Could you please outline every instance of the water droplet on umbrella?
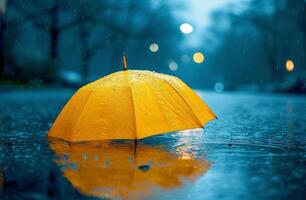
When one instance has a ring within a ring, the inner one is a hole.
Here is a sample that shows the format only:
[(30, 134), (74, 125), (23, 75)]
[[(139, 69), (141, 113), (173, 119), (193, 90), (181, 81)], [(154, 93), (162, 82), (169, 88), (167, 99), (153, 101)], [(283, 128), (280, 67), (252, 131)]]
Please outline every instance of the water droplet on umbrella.
[(147, 172), (150, 168), (150, 166), (148, 165), (141, 165), (137, 167), (139, 168), (137, 169), (139, 169), (144, 172)]

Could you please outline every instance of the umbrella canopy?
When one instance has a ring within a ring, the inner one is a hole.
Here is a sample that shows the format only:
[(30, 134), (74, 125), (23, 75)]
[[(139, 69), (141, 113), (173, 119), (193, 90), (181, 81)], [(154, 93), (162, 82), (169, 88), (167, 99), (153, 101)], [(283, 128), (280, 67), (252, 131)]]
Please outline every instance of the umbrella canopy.
[(203, 127), (206, 122), (216, 118), (214, 114), (195, 92), (179, 79), (175, 77), (150, 71), (134, 70), (127, 70), (114, 73), (82, 87), (76, 92), (65, 106), (57, 118), (50, 130), (48, 135), (54, 137), (74, 142), (81, 141), (111, 139), (140, 139), (158, 134), (186, 129), (197, 128)]
[(169, 190), (181, 187), (187, 182), (194, 182), (198, 177), (203, 176), (211, 165), (203, 160), (198, 160), (186, 152), (180, 152), (176, 154), (171, 153), (156, 147), (140, 144), (136, 147), (132, 144), (93, 144), (95, 143), (81, 144), (77, 143), (73, 144), (66, 144), (60, 141), (50, 142), (51, 149), (56, 152), (57, 158), (56, 162), (60, 167), (65, 177), (70, 181), (72, 185), (82, 193), (88, 195), (113, 199), (143, 199), (156, 189)]

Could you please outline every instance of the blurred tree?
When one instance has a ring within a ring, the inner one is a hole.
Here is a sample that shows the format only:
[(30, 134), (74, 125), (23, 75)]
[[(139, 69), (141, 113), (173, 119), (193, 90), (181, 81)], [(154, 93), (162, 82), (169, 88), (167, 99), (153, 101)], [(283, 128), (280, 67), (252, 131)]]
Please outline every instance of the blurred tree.
[(74, 18), (67, 22), (63, 23), (60, 19), (60, 15), (67, 12), (71, 11), (70, 8), (70, 1), (61, 1), (57, 0), (45, 1), (40, 1), (38, 2), (34, 0), (29, 0), (25, 1), (19, 0), (11, 0), (11, 6), (18, 10), (16, 11), (24, 17), (22, 20), (23, 21), (24, 19), (31, 22), (38, 29), (48, 32), (50, 40), (50, 56), (53, 62), (57, 63), (58, 57), (59, 35), (63, 32), (72, 27), (78, 24), (80, 18)]
[[(286, 73), (284, 66), (286, 60), (290, 54), (290, 50), (293, 45), (295, 39), (299, 40), (301, 32), (304, 37), (301, 39), (305, 41), (305, 25), (300, 25), (303, 20), (305, 24), (306, 14), (304, 11), (306, 3), (304, 0), (298, 0), (294, 1), (286, 0), (271, 0), (269, 1), (252, 1), (248, 9), (243, 14), (243, 20), (247, 20), (251, 25), (255, 26), (259, 34), (259, 41), (261, 41), (262, 49), (266, 56), (268, 63), (272, 80), (279, 81), (283, 79)], [(240, 18), (236, 15), (234, 18)]]
[[(151, 1), (147, 0), (139, 2), (128, 0), (119, 2), (113, 1), (96, 1), (93, 3), (86, 1), (81, 1), (76, 5), (78, 10), (77, 15), (79, 15), (81, 19), (78, 26), (79, 28), (79, 36), (81, 48), (81, 71), (85, 81), (89, 73), (90, 61), (97, 51), (97, 50), (108, 46), (110, 49), (110, 68), (103, 68), (107, 74), (117, 70), (122, 70), (121, 58), (124, 53), (128, 54), (138, 59), (143, 57), (138, 55), (149, 51), (149, 44), (153, 42), (158, 42), (161, 47), (164, 47), (164, 52), (170, 58), (176, 50), (172, 48), (173, 42), (180, 39), (178, 35), (177, 26), (173, 21), (165, 23), (165, 20), (171, 18), (170, 12), (168, 9), (167, 4), (162, 3), (155, 7), (149, 6)], [(94, 40), (92, 40), (95, 36), (96, 27), (102, 27), (102, 34), (107, 37), (99, 37)]]
[(97, 13), (104, 12), (110, 8), (106, 0), (105, 2), (101, 1), (90, 2), (90, 1), (81, 0), (76, 4), (74, 6), (77, 11), (75, 14), (78, 21), (78, 25), (79, 41), (81, 52), (81, 72), (84, 82), (87, 82), (89, 72), (90, 62), (92, 58), (96, 53), (97, 49), (102, 48), (105, 42), (100, 39), (97, 39), (93, 42), (91, 41), (92, 37), (92, 33), (96, 30), (95, 28), (99, 26), (103, 26), (100, 21), (97, 20)]
[[(86, 81), (91, 72), (92, 61), (95, 56), (100, 53), (98, 62), (108, 67), (103, 67), (103, 73), (108, 74), (114, 71), (121, 70), (121, 57), (123, 53), (128, 54), (128, 63), (139, 66), (152, 62), (155, 65), (150, 69), (161, 70), (168, 70), (167, 63), (170, 59), (174, 59), (178, 54), (178, 46), (181, 36), (178, 30), (178, 25), (174, 19), (167, 3), (162, 2), (154, 3), (150, 0), (138, 1), (126, 0), (122, 1), (102, 0), (93, 1), (77, 0), (78, 1), (70, 0), (65, 1), (55, 0), (36, 1), (32, 0), (10, 0), (8, 8), (10, 14), (6, 14), (7, 26), (6, 43), (5, 50), (9, 68), (14, 68), (14, 76), (21, 74), (31, 79), (35, 76), (42, 73), (47, 74), (38, 76), (43, 79), (49, 76), (53, 65), (53, 69), (56, 70), (58, 66), (65, 67), (58, 59), (63, 58), (72, 57), (74, 61), (67, 64), (78, 62), (80, 73), (85, 81)], [(45, 52), (43, 48), (46, 42), (48, 51), (44, 58), (46, 61), (37, 61), (38, 57), (33, 54), (36, 52)], [(155, 53), (149, 52), (149, 45), (154, 42), (159, 44), (159, 51)], [(73, 49), (70, 51), (62, 51), (68, 41), (73, 41)], [(23, 59), (16, 59), (17, 55), (14, 49), (17, 43), (18, 52)], [(36, 46), (31, 46), (36, 42), (40, 44)], [(79, 68), (74, 63), (74, 70)], [(46, 68), (43, 70), (39, 70), (40, 67)], [(26, 41), (28, 50), (25, 47)], [(35, 34), (39, 37), (35, 39)], [(101, 59), (107, 60), (101, 62)], [(176, 47), (172, 47), (175, 43)]]
[(2, 77), (4, 70), (4, 55), (3, 38), (3, 34), (5, 27), (5, 23), (3, 18), (3, 14), (0, 10), (0, 77)]
[[(214, 33), (217, 38), (222, 38), (219, 46), (214, 52), (215, 56), (213, 64), (220, 67), (219, 73), (223, 74), (224, 77), (235, 85), (252, 83), (259, 84), (271, 82), (278, 82), (285, 79), (288, 73), (285, 67), (286, 59), (293, 58), (299, 62), (301, 66), (305, 66), (305, 45), (297, 45), (306, 41), (305, 26), (305, 8), (306, 2), (303, 0), (289, 1), (291, 0), (276, 0), (260, 1), (252, 0), (244, 7), (241, 8), (233, 7), (230, 3), (227, 9), (216, 11), (213, 16), (214, 23), (219, 25), (212, 28)], [(217, 57), (223, 57), (219, 60)]]
[(6, 0), (1, 0), (0, 3), (0, 77), (4, 76), (3, 75), (4, 69), (4, 63), (5, 65), (4, 58), (4, 47), (3, 43), (4, 43), (3, 37), (5, 29), (5, 24), (4, 15), (6, 7)]
[[(6, 55), (3, 55), (7, 58), (5, 64), (10, 67), (6, 71), (8, 77), (17, 76), (25, 80), (31, 79), (32, 75), (39, 75), (36, 79), (45, 79), (49, 81), (56, 77), (56, 64), (58, 57), (57, 51), (58, 45), (58, 34), (68, 28), (75, 23), (75, 21), (60, 26), (58, 22), (58, 15), (69, 7), (64, 4), (60, 4), (58, 0), (50, 1), (42, 1), (38, 2), (30, 0), (29, 1), (19, 0), (11, 0), (8, 1), (5, 25), (5, 35), (6, 41), (5, 45)], [(25, 27), (29, 29), (28, 22), (29, 22), (38, 30), (47, 31), (50, 36), (50, 52), (46, 59), (41, 63), (30, 63), (34, 61), (28, 60), (20, 62), (16, 57), (17, 56), (13, 49), (17, 41), (18, 32), (22, 32), (21, 30)], [(32, 73), (28, 73), (29, 69), (34, 70)], [(25, 66), (31, 67), (27, 70)], [(51, 72), (52, 70), (52, 74), (48, 74)]]

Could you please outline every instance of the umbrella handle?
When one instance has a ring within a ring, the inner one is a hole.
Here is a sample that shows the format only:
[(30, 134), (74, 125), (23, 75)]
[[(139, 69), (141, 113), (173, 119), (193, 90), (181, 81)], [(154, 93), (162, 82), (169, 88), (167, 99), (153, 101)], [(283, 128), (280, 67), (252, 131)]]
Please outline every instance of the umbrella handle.
[(124, 54), (122, 59), (124, 70), (125, 72), (127, 69), (126, 58)]

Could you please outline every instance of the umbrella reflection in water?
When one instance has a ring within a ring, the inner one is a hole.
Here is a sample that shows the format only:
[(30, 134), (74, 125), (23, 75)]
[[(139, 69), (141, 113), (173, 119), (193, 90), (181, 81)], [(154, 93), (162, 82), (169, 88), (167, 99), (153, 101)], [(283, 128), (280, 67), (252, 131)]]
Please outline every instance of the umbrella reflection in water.
[(57, 157), (56, 163), (62, 170), (63, 174), (71, 183), (74, 187), (84, 194), (93, 196), (111, 198), (122, 198), (127, 199), (131, 198), (136, 199), (145, 197), (152, 193), (154, 189), (171, 190), (183, 186), (185, 182), (195, 181), (198, 177), (203, 176), (205, 172), (209, 169), (210, 164), (203, 160), (196, 159), (191, 156), (184, 156), (171, 153), (160, 148), (142, 144), (138, 144), (135, 151), (135, 144), (127, 143), (108, 143), (104, 142), (94, 143), (67, 143), (57, 140), (51, 140), (50, 145), (51, 149), (56, 153)]

